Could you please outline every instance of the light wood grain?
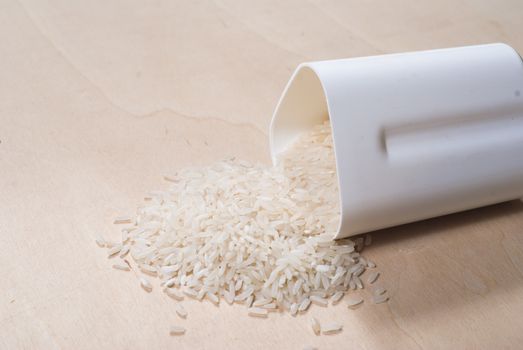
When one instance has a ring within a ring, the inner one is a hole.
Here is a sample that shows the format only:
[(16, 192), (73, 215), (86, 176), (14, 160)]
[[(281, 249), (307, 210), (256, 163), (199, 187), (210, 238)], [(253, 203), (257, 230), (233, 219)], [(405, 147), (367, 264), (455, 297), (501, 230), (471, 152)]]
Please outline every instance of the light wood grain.
[[(377, 232), (366, 255), (378, 263), (381, 273), (378, 282), (391, 291), (390, 303), (370, 306), (367, 294), (365, 306), (349, 311), (343, 302), (330, 308), (313, 307), (308, 315), (296, 318), (276, 313), (266, 320), (248, 318), (244, 307), (185, 301), (189, 315), (181, 321), (174, 311), (174, 302), (155, 288), (151, 294), (145, 293), (132, 273), (112, 270), (112, 263), (94, 243), (96, 234), (117, 238), (119, 230), (110, 223), (116, 215), (132, 214), (146, 191), (164, 187), (160, 176), (184, 166), (206, 164), (218, 158), (233, 156), (269, 163), (267, 129), (275, 104), (294, 67), (302, 61), (505, 41), (523, 53), (523, 2), (517, 0), (367, 1), (228, 1), (118, 1), (2, 0), (0, 8), (0, 344), (1, 349), (73, 349), (299, 349), (308, 344), (324, 349), (465, 349), (522, 348), (523, 337), (523, 202), (513, 202)], [(308, 320), (313, 315), (322, 321), (343, 322), (343, 333), (330, 336), (314, 336)], [(182, 337), (169, 337), (169, 328), (176, 323), (188, 328)]]

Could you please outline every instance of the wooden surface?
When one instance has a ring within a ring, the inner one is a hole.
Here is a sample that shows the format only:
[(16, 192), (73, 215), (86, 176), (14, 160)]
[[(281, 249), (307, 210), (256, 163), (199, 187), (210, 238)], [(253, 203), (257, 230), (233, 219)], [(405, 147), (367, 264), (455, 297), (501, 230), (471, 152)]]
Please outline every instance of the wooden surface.
[[(187, 165), (206, 164), (220, 157), (233, 156), (269, 163), (267, 129), (273, 108), (294, 67), (302, 61), (505, 41), (523, 53), (523, 4), (520, 0), (364, 1), (281, 0), (277, 1), (127, 1), (2, 0), (0, 4), (0, 329), (0, 349), (74, 349), (300, 349), (308, 343), (323, 349), (514, 349), (523, 347), (523, 202), (513, 202), (378, 232), (365, 254), (377, 262), (382, 273), (380, 283), (390, 289), (392, 297), (388, 304), (366, 305), (352, 312), (345, 307), (313, 308), (307, 316), (271, 315), (269, 320), (249, 319), (243, 307), (193, 302), (184, 303), (191, 313), (186, 321), (180, 322), (173, 310), (173, 303), (156, 288), (150, 295), (142, 291), (132, 273), (118, 272), (93, 241), (96, 233), (118, 238), (118, 229), (110, 224), (115, 215), (132, 214), (146, 191), (165, 187), (160, 176)], [(314, 337), (309, 326), (309, 315), (345, 324), (342, 334)], [(183, 322), (188, 331), (184, 337), (169, 337), (169, 325)]]

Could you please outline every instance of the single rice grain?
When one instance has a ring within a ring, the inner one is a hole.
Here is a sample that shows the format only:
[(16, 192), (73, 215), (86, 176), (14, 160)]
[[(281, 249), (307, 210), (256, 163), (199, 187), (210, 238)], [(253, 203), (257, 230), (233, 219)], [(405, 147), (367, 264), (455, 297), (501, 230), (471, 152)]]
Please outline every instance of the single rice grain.
[(319, 321), (314, 317), (312, 317), (311, 320), (311, 326), (313, 331), (316, 335), (320, 335), (321, 330), (321, 326)]
[(212, 293), (208, 292), (206, 294), (207, 299), (209, 299), (213, 304), (218, 305), (219, 305), (219, 297)]
[(116, 224), (128, 224), (132, 222), (132, 218), (127, 216), (120, 216), (115, 218), (113, 223)]
[(171, 326), (170, 331), (170, 335), (176, 336), (177, 335), (184, 335), (186, 333), (186, 329), (184, 327), (180, 326)]
[(106, 241), (102, 238), (104, 237), (98, 236), (95, 240), (96, 244), (100, 247), (105, 247), (106, 243)]
[(259, 307), (269, 310), (276, 310), (277, 308), (277, 307), (276, 303), (268, 303), (270, 304), (265, 304)]
[(349, 308), (355, 308), (362, 304), (363, 302), (363, 298), (360, 296), (352, 295), (347, 298), (347, 304)]
[(343, 325), (340, 324), (335, 322), (332, 322), (322, 325), (321, 329), (323, 334), (327, 335), (331, 334), (335, 334), (341, 332), (343, 328)]
[(387, 292), (387, 290), (383, 287), (376, 287), (378, 288), (374, 289), (373, 294), (377, 296), (380, 295), (381, 295)]
[(175, 305), (175, 312), (182, 318), (186, 318), (188, 314), (188, 313), (185, 308), (184, 308), (182, 304), (178, 303), (176, 304)]
[(254, 307), (252, 307), (248, 309), (248, 315), (254, 317), (258, 317), (265, 318), (268, 316), (268, 312), (266, 309)]
[(344, 292), (342, 291), (338, 291), (333, 295), (331, 299), (333, 304), (335, 305), (335, 304), (339, 303), (339, 301), (343, 298), (344, 294)]
[(129, 252), (130, 250), (130, 246), (128, 245), (124, 245), (119, 254), (120, 258), (124, 258)]
[(120, 264), (114, 264), (111, 266), (115, 269), (123, 271), (130, 271), (130, 269), (128, 265)]
[(196, 299), (198, 298), (198, 292), (194, 291), (193, 289), (187, 288), (183, 290), (183, 293), (187, 296), (191, 298)]
[(108, 249), (107, 254), (108, 257), (112, 257), (120, 252), (122, 248), (122, 245), (120, 244), (118, 244)]
[(165, 288), (164, 290), (167, 295), (176, 300), (181, 301), (184, 299), (184, 296), (182, 292), (177, 289), (173, 288)]
[(153, 288), (151, 282), (150, 284), (149, 280), (142, 276), (140, 276), (139, 279), (141, 286), (145, 291), (150, 292), (151, 292)]
[(367, 283), (369, 284), (373, 284), (378, 278), (379, 276), (379, 272), (375, 271), (372, 271), (369, 275), (367, 279)]
[(310, 301), (314, 304), (325, 307), (326, 306), (328, 305), (328, 300), (324, 298), (317, 296), (313, 295), (310, 297)]
[(143, 264), (139, 266), (139, 267), (142, 273), (147, 274), (151, 276), (157, 277), (157, 271), (155, 267), (148, 265)]
[(387, 294), (383, 294), (379, 295), (374, 295), (373, 298), (373, 302), (376, 304), (384, 303), (384, 302), (388, 301), (389, 298)]
[(309, 307), (311, 303), (311, 300), (309, 298), (305, 298), (300, 304), (298, 308), (298, 311), (302, 312), (306, 311)]

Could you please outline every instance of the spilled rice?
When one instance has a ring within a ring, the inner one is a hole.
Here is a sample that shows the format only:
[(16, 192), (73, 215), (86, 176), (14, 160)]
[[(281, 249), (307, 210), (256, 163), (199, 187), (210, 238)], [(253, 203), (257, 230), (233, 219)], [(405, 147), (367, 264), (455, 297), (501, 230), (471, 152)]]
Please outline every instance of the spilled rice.
[[(332, 241), (337, 229), (340, 213), (333, 145), (329, 122), (325, 122), (301, 137), (285, 152), (281, 155), (277, 166), (270, 167), (233, 159), (222, 161), (207, 167), (182, 170), (175, 175), (165, 177), (171, 186), (166, 190), (149, 193), (143, 206), (138, 209), (136, 217), (121, 216), (115, 219), (114, 223), (123, 225), (121, 243), (110, 243), (99, 237), (95, 240), (99, 246), (108, 248), (107, 256), (126, 255), (142, 274), (138, 278), (143, 290), (152, 291), (153, 285), (144, 275), (157, 280), (166, 293), (178, 302), (187, 297), (199, 300), (207, 299), (217, 305), (221, 301), (244, 304), (248, 309), (248, 314), (255, 317), (268, 317), (270, 310), (287, 311), (293, 315), (304, 312), (313, 304), (321, 306), (339, 302), (351, 290), (364, 288), (361, 276), (367, 268), (374, 268), (376, 264), (360, 255), (360, 250), (371, 243), (371, 237)], [(336, 323), (326, 323), (321, 329), (322, 334), (333, 334), (341, 331), (343, 325)], [(381, 293), (374, 296), (374, 303), (386, 302), (388, 296)], [(172, 335), (182, 335), (185, 331), (184, 327), (175, 326), (171, 330)], [(360, 297), (352, 297), (348, 305), (353, 307), (364, 302)], [(380, 274), (374, 271), (365, 283), (373, 284)], [(177, 303), (177, 314), (184, 319), (187, 312)], [(315, 333), (320, 334), (320, 325), (314, 318), (312, 326)], [(115, 269), (127, 270), (126, 265), (114, 264)]]

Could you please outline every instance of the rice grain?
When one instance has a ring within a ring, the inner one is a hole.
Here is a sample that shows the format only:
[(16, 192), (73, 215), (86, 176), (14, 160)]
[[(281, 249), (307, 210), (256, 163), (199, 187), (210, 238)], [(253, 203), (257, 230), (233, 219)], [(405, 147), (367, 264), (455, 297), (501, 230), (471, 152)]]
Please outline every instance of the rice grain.
[(113, 223), (116, 224), (128, 224), (132, 222), (132, 219), (130, 217), (126, 216), (120, 216), (115, 218)]
[(109, 258), (112, 257), (120, 252), (122, 248), (122, 245), (120, 244), (118, 244), (112, 247), (113, 248), (108, 249), (107, 254), (107, 255)]
[(176, 304), (175, 305), (175, 312), (182, 318), (186, 318), (188, 314), (188, 313), (185, 308), (184, 308), (182, 304), (178, 303)]
[(305, 298), (300, 304), (298, 308), (298, 311), (302, 312), (306, 311), (309, 307), (311, 303), (311, 300), (309, 298)]
[(170, 335), (176, 336), (179, 335), (184, 335), (186, 331), (186, 329), (184, 327), (180, 326), (171, 326), (170, 331)]
[(312, 317), (311, 320), (311, 326), (313, 331), (316, 335), (320, 335), (321, 330), (321, 326), (319, 321), (314, 317)]
[(115, 269), (123, 271), (130, 271), (130, 270), (129, 266), (121, 264), (114, 264), (111, 266)]
[(339, 303), (339, 301), (343, 298), (344, 294), (344, 292), (342, 291), (338, 291), (333, 295), (331, 299), (333, 304), (335, 305), (335, 304)]
[(328, 305), (328, 300), (324, 298), (317, 296), (313, 295), (310, 297), (310, 301), (314, 304), (325, 307)]
[(184, 297), (183, 293), (178, 290), (174, 288), (165, 288), (164, 290), (167, 295), (176, 300), (181, 301), (185, 298)]
[(383, 287), (376, 287), (378, 288), (374, 289), (373, 294), (376, 295), (381, 295), (387, 292), (387, 290)]
[(376, 304), (384, 303), (384, 302), (388, 301), (389, 298), (387, 294), (383, 294), (379, 295), (374, 295), (373, 298), (373, 302)]
[(129, 252), (130, 250), (130, 246), (126, 245), (125, 244), (119, 254), (120, 258), (124, 258)]
[(145, 277), (141, 276), (139, 278), (141, 286), (145, 291), (150, 292), (151, 292), (153, 288), (152, 285)]
[(371, 272), (367, 279), (367, 283), (369, 284), (373, 284), (378, 278), (379, 277), (379, 273), (380, 272), (375, 271)]
[(193, 289), (187, 288), (185, 289), (184, 289), (183, 293), (187, 296), (194, 299), (198, 299), (198, 292), (194, 291)]
[(254, 317), (258, 317), (265, 318), (268, 316), (268, 312), (266, 309), (254, 307), (250, 307), (248, 311), (248, 315)]
[(96, 244), (100, 247), (105, 247), (106, 243), (104, 239), (102, 238), (104, 237), (98, 236), (95, 240)]
[(359, 296), (349, 296), (347, 299), (347, 303), (349, 308), (355, 308), (359, 306), (363, 303), (363, 298)]
[(340, 324), (335, 322), (329, 322), (331, 323), (324, 324), (321, 328), (323, 334), (326, 335), (335, 334), (341, 332), (343, 328), (343, 325)]

